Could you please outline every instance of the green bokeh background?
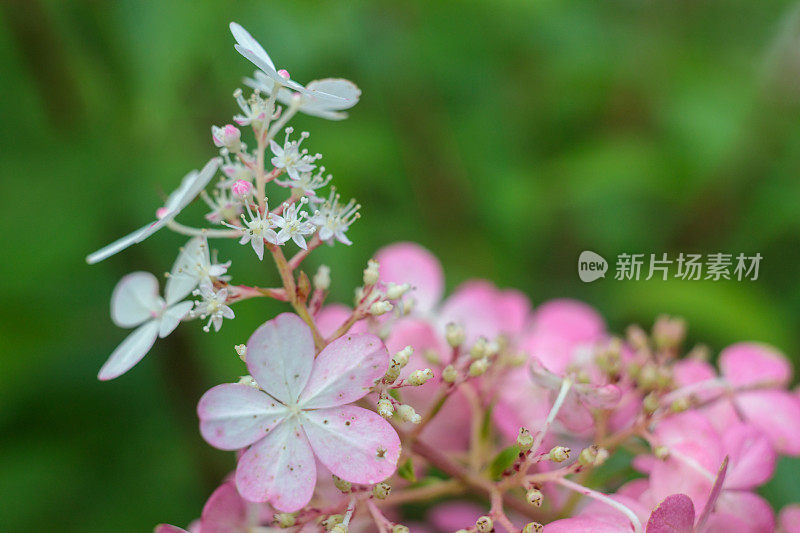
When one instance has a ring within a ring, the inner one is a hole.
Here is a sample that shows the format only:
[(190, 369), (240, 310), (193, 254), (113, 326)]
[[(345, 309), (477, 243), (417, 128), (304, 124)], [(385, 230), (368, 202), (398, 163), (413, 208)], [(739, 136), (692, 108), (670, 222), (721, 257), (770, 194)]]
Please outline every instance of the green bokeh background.
[[(661, 312), (687, 317), (692, 340), (707, 342), (715, 351), (732, 342), (750, 339), (771, 342), (798, 360), (800, 312), (800, 14), (791, 2), (665, 0), (316, 2), (84, 2), (7, 0), (0, 5), (0, 157), (2, 318), (0, 332), (0, 531), (147, 531), (160, 521), (185, 524), (198, 515), (205, 498), (233, 463), (232, 456), (206, 447), (197, 432), (194, 405), (204, 390), (240, 372), (232, 347), (282, 307), (263, 301), (246, 301), (218, 335), (187, 324), (157, 346), (133, 372), (109, 384), (95, 381), (97, 370), (125, 333), (110, 323), (107, 301), (118, 278), (132, 270), (166, 271), (184, 239), (165, 232), (97, 266), (86, 266), (84, 255), (151, 219), (154, 208), (188, 169), (199, 167), (214, 154), (208, 127), (227, 122), (236, 109), (230, 93), (253, 67), (233, 50), (226, 23), (234, 19), (244, 24), (297, 80), (339, 75), (358, 82), (364, 96), (347, 121), (338, 124), (302, 116), (295, 126), (312, 131), (310, 148), (321, 151), (343, 194), (361, 200), (363, 218), (350, 232), (355, 245), (322, 250), (308, 263), (332, 265), (335, 299), (347, 302), (372, 251), (399, 238), (419, 241), (442, 258), (449, 288), (473, 276), (525, 291), (535, 304), (559, 295), (579, 298), (597, 306), (617, 332), (633, 321), (647, 326)], [(758, 282), (579, 282), (576, 258), (586, 248), (612, 258), (621, 252), (760, 252), (764, 257)], [(267, 285), (277, 281), (267, 264), (255, 264), (251, 252), (230, 243), (221, 250), (237, 280)], [(776, 507), (800, 499), (799, 461), (784, 460), (774, 481), (762, 491)], [(199, 222), (202, 210), (196, 205), (182, 219)]]

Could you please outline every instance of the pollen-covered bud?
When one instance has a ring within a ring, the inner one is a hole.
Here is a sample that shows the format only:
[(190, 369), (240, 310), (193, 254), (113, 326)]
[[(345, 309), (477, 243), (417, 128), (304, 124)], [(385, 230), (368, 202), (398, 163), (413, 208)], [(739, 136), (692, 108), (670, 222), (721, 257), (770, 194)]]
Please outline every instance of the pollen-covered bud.
[(544, 497), (543, 492), (537, 489), (533, 488), (526, 492), (526, 501), (530, 504), (537, 507), (541, 507)]
[(322, 291), (326, 291), (329, 289), (331, 281), (330, 274), (330, 268), (325, 265), (321, 265), (318, 269), (313, 278), (313, 284), (315, 289)]
[(236, 196), (243, 198), (248, 196), (252, 191), (252, 183), (248, 180), (240, 179), (235, 181), (231, 188), (232, 193)]
[(388, 483), (382, 482), (373, 486), (372, 492), (374, 497), (381, 500), (386, 499), (389, 495), (391, 491), (391, 487)]
[(367, 267), (363, 272), (363, 280), (364, 286), (371, 286), (376, 284), (379, 278), (379, 263), (371, 258), (368, 262)]
[(393, 309), (393, 305), (387, 301), (379, 301), (373, 303), (369, 308), (369, 313), (374, 316), (379, 316), (391, 311)]
[(342, 523), (344, 519), (343, 515), (339, 514), (333, 514), (335, 515), (330, 515), (321, 522), (321, 525), (328, 531), (332, 531), (335, 526)]
[(550, 450), (549, 455), (549, 459), (554, 462), (560, 463), (565, 461), (569, 459), (571, 450), (569, 448), (562, 446), (556, 446)]
[(484, 357), (487, 353), (487, 345), (488, 341), (485, 337), (481, 336), (475, 342), (472, 346), (470, 350), (470, 354), (473, 359), (479, 359)]
[(686, 397), (682, 397), (673, 401), (670, 406), (670, 410), (674, 413), (679, 413), (683, 412), (687, 410), (691, 407), (691, 402), (690, 398)]
[(276, 513), (274, 516), (274, 520), (277, 526), (281, 528), (286, 528), (293, 527), (296, 523), (297, 513)]
[(455, 367), (452, 365), (447, 365), (442, 372), (442, 379), (447, 383), (451, 383), (455, 382), (458, 378), (459, 374)]
[(665, 446), (658, 446), (653, 450), (654, 454), (658, 459), (663, 461), (664, 460), (668, 459), (670, 454), (669, 449)]
[(411, 355), (413, 355), (413, 349), (411, 346), (407, 346), (399, 351), (393, 356), (392, 360), (398, 364), (401, 368), (406, 366), (410, 359)]
[(393, 300), (397, 300), (401, 298), (404, 294), (410, 290), (410, 285), (406, 283), (400, 284), (388, 283), (387, 285), (386, 294), (389, 299)]
[(655, 364), (649, 363), (644, 365), (639, 373), (637, 381), (640, 388), (647, 390), (651, 390), (658, 387), (658, 370)]
[(259, 385), (253, 377), (249, 375), (244, 375), (246, 376), (241, 376), (238, 382), (238, 384), (242, 384), (256, 389), (260, 389)]
[(470, 376), (475, 377), (479, 376), (483, 374), (487, 371), (489, 364), (488, 359), (484, 358), (473, 361), (471, 364), (468, 371)]
[(388, 384), (394, 383), (397, 379), (403, 367), (394, 360), (393, 359), (390, 363), (389, 367), (383, 377), (383, 381)]
[(445, 334), (446, 340), (450, 347), (454, 348), (459, 346), (464, 343), (466, 336), (463, 327), (458, 324), (451, 322), (446, 325)]
[(544, 527), (541, 523), (535, 522), (530, 522), (524, 526), (521, 533), (541, 533)]
[(500, 343), (496, 340), (487, 342), (485, 350), (485, 357), (491, 357), (499, 353), (501, 349)]
[(410, 529), (406, 526), (401, 524), (395, 524), (392, 528), (392, 533), (409, 533)]
[(347, 481), (342, 479), (335, 475), (332, 475), (332, 479), (334, 484), (337, 489), (343, 493), (350, 493), (352, 489), (351, 483)]
[(482, 516), (477, 519), (475, 526), (478, 533), (490, 533), (493, 529), (493, 523), (492, 519), (488, 516)]
[(413, 407), (407, 404), (402, 404), (396, 408), (396, 416), (401, 420), (409, 422), (415, 424), (419, 424), (422, 419), (420, 415), (416, 413)]
[(583, 449), (579, 455), (578, 460), (579, 464), (586, 466), (598, 466), (604, 462), (608, 456), (608, 452), (605, 448), (601, 448), (595, 445), (593, 445)]
[(660, 401), (658, 396), (655, 392), (651, 392), (644, 397), (642, 404), (644, 410), (648, 415), (652, 415), (658, 409), (660, 405)]
[(233, 125), (229, 124), (221, 128), (216, 126), (212, 126), (212, 138), (215, 146), (222, 148), (226, 148), (229, 152), (234, 153), (240, 152), (242, 148), (241, 137), (241, 131)]
[(521, 451), (526, 452), (531, 449), (534, 442), (534, 438), (528, 429), (524, 428), (520, 428), (516, 441), (517, 445)]
[(234, 348), (236, 352), (242, 361), (245, 361), (247, 349), (245, 344), (239, 344), (234, 346)]
[(414, 386), (418, 386), (422, 385), (434, 377), (434, 372), (429, 368), (425, 368), (427, 369), (417, 370), (412, 373), (407, 380), (410, 385)]
[(392, 417), (394, 413), (394, 407), (390, 399), (384, 398), (378, 401), (377, 406), (377, 410), (378, 414), (384, 418), (388, 419)]

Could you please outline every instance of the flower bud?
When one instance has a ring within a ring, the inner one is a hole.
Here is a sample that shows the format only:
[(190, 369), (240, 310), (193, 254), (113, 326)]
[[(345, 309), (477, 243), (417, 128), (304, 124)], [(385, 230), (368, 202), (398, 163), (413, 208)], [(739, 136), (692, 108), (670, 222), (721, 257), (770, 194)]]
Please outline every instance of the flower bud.
[(221, 128), (212, 125), (212, 138), (215, 146), (222, 148), (226, 148), (229, 152), (234, 153), (240, 152), (242, 148), (241, 137), (241, 131), (233, 125), (229, 124)]
[(550, 450), (549, 455), (549, 459), (554, 462), (563, 462), (569, 459), (571, 450), (569, 448), (562, 446), (556, 446)]
[(337, 489), (344, 493), (350, 493), (352, 489), (351, 483), (347, 481), (342, 479), (335, 475), (332, 475), (333, 482)]
[(396, 416), (401, 420), (409, 422), (415, 424), (419, 424), (421, 421), (421, 416), (415, 412), (414, 408), (407, 404), (402, 404), (396, 408)]
[(439, 355), (436, 350), (431, 349), (427, 349), (423, 351), (423, 356), (427, 362), (436, 365), (440, 365), (441, 361)]
[(240, 179), (235, 181), (231, 188), (233, 194), (239, 197), (246, 197), (251, 193), (252, 189), (252, 183), (248, 180)]
[(383, 380), (385, 383), (390, 384), (395, 382), (399, 376), (402, 366), (398, 364), (394, 359), (390, 363), (389, 367), (384, 375)]
[(401, 350), (394, 355), (392, 359), (401, 367), (405, 367), (413, 353), (413, 349), (411, 346), (407, 346)]
[(471, 364), (468, 371), (470, 376), (475, 377), (479, 376), (483, 374), (487, 371), (489, 364), (488, 359), (484, 358), (473, 361)]
[(331, 281), (330, 274), (330, 267), (321, 264), (313, 278), (314, 288), (321, 291), (326, 291), (329, 289)]
[(500, 344), (496, 341), (491, 341), (487, 342), (485, 350), (485, 357), (491, 357), (499, 353), (500, 349)]
[(660, 460), (666, 460), (669, 456), (670, 454), (669, 449), (665, 446), (657, 446), (654, 450), (654, 455)]
[(531, 522), (526, 524), (521, 533), (541, 533), (543, 530), (543, 525), (537, 522)]
[(245, 361), (246, 357), (246, 353), (247, 349), (245, 344), (239, 344), (234, 346), (235, 350), (242, 361)]
[(389, 299), (394, 300), (398, 300), (410, 289), (410, 285), (406, 283), (400, 284), (388, 283), (387, 285), (386, 294)]
[(392, 533), (409, 533), (410, 529), (406, 526), (401, 524), (395, 524), (392, 529)]
[(477, 519), (475, 526), (478, 532), (479, 533), (490, 533), (493, 529), (493, 523), (492, 519), (488, 516), (482, 516)]
[(449, 346), (454, 348), (460, 346), (465, 340), (465, 332), (462, 326), (452, 322), (446, 325), (445, 335), (447, 342)]
[(473, 359), (478, 359), (482, 358), (486, 355), (487, 351), (487, 339), (481, 335), (475, 342), (472, 346), (470, 350), (470, 354)]
[(332, 527), (334, 528), (330, 529), (331, 533), (348, 533), (348, 528), (343, 523), (339, 523)]
[(651, 392), (644, 397), (642, 405), (644, 410), (648, 415), (652, 415), (660, 406), (660, 401), (658, 396), (655, 392)]
[(447, 365), (442, 372), (442, 378), (445, 382), (450, 383), (455, 382), (458, 378), (458, 372), (453, 365)]
[(297, 513), (276, 513), (274, 516), (274, 520), (277, 526), (281, 528), (287, 528), (292, 527), (296, 524)]
[(683, 412), (687, 410), (691, 407), (691, 402), (690, 398), (686, 397), (682, 397), (673, 401), (670, 406), (670, 410), (674, 413), (679, 413)]
[(413, 371), (408, 379), (408, 383), (413, 386), (418, 386), (422, 385), (434, 377), (434, 372), (429, 368), (425, 368), (427, 369)]
[(394, 407), (390, 399), (384, 398), (378, 401), (377, 406), (377, 410), (378, 414), (384, 418), (388, 419), (392, 417), (394, 413)]
[(598, 466), (604, 462), (608, 455), (608, 451), (595, 445), (593, 445), (583, 449), (579, 455), (578, 460), (579, 464), (586, 466)]
[(526, 492), (526, 501), (530, 504), (537, 507), (541, 507), (543, 500), (543, 494), (539, 489), (532, 488)]
[(332, 531), (335, 526), (342, 523), (344, 518), (342, 514), (333, 514), (335, 515), (330, 515), (321, 522), (321, 524), (327, 531)]
[(238, 384), (242, 384), (256, 389), (260, 389), (259, 385), (253, 377), (249, 375), (244, 375), (246, 376), (241, 376), (238, 382)]
[(363, 273), (363, 280), (364, 286), (371, 286), (376, 284), (379, 278), (379, 264), (375, 260), (371, 259), (368, 262), (367, 267)]
[(524, 427), (520, 429), (516, 441), (517, 445), (521, 451), (526, 452), (531, 449), (534, 442), (534, 438), (532, 434)]
[(686, 324), (684, 319), (662, 315), (657, 318), (653, 327), (652, 334), (655, 346), (659, 349), (669, 350), (676, 349), (683, 343), (686, 333)]
[(393, 309), (393, 305), (387, 301), (379, 301), (372, 304), (369, 309), (369, 313), (374, 316), (379, 316), (391, 311)]
[(373, 486), (372, 492), (374, 497), (381, 500), (387, 498), (391, 491), (391, 487), (388, 483), (382, 482)]
[(636, 350), (640, 350), (648, 348), (648, 336), (639, 326), (631, 325), (626, 329), (626, 334), (629, 344)]

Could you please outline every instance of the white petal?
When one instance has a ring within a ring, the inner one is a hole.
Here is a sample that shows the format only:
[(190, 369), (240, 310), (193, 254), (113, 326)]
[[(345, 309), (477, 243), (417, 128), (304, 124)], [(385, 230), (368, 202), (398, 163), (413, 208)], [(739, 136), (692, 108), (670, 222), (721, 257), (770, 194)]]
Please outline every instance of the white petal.
[(134, 366), (143, 358), (153, 345), (157, 337), (159, 326), (159, 321), (153, 320), (144, 324), (132, 332), (114, 351), (98, 373), (98, 379), (103, 380), (108, 380), (113, 379), (123, 374), (129, 370)]
[(245, 48), (250, 50), (256, 54), (262, 61), (274, 71), (275, 67), (271, 59), (267, 53), (257, 40), (253, 38), (251, 34), (240, 25), (232, 21), (229, 26), (232, 33), (238, 44)]
[(165, 287), (165, 298), (168, 306), (178, 302), (190, 294), (200, 281), (200, 271), (197, 266), (208, 264), (208, 247), (205, 237), (193, 237), (181, 250), (172, 268)]
[(213, 158), (199, 171), (193, 170), (184, 177), (179, 187), (169, 196), (165, 206), (168, 212), (166, 216), (159, 222), (164, 221), (164, 224), (171, 220), (199, 194), (206, 187), (218, 170), (220, 163), (220, 158)]
[(361, 93), (360, 89), (353, 83), (349, 80), (338, 78), (329, 78), (310, 82), (307, 86), (310, 95), (306, 97), (311, 99), (312, 106), (320, 109), (337, 110), (343, 110), (353, 107), (359, 100)]
[(164, 225), (158, 225), (154, 222), (143, 227), (117, 240), (86, 257), (87, 264), (95, 264), (119, 252), (136, 243), (140, 242), (160, 229)]
[(111, 319), (118, 326), (128, 328), (135, 327), (152, 318), (161, 311), (162, 303), (159, 293), (158, 280), (153, 274), (139, 271), (126, 275), (120, 280), (114, 289), (111, 299)]
[(170, 334), (177, 326), (183, 317), (190, 311), (193, 306), (193, 302), (189, 301), (185, 301), (168, 308), (164, 313), (160, 321), (159, 336), (163, 338)]

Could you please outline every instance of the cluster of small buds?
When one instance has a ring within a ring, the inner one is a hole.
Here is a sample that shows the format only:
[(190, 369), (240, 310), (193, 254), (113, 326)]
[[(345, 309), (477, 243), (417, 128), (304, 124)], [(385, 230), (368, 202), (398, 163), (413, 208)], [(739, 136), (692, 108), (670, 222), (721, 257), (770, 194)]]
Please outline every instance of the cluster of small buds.
[(400, 284), (395, 284), (391, 282), (387, 284), (385, 291), (386, 296), (391, 300), (398, 300), (402, 298), (411, 288), (408, 283)]
[(371, 304), (369, 308), (369, 313), (373, 316), (380, 316), (387, 313), (392, 311), (393, 307), (392, 303), (387, 301), (378, 301)]

